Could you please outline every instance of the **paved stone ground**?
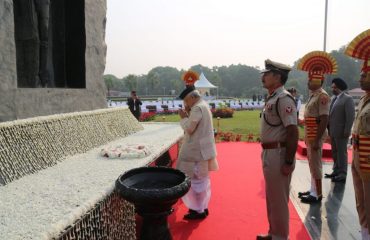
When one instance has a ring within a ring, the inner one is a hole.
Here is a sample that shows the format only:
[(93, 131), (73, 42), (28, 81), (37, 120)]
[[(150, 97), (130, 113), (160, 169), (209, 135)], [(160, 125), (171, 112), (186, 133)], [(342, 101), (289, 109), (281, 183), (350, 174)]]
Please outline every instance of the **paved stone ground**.
[[(301, 203), (297, 192), (309, 190), (310, 184), (310, 176), (308, 164), (307, 160), (298, 160), (296, 164), (296, 168), (292, 177), (290, 198), (295, 206), (297, 211), (313, 239), (332, 240), (344, 240), (361, 239), (360, 232), (360, 227), (357, 215), (351, 169), (350, 170), (351, 165), (348, 166), (348, 173), (346, 183), (332, 183), (330, 179), (323, 179), (323, 195), (324, 197), (321, 203), (309, 205), (307, 204)], [(332, 169), (332, 163), (323, 163), (323, 173), (331, 173)]]

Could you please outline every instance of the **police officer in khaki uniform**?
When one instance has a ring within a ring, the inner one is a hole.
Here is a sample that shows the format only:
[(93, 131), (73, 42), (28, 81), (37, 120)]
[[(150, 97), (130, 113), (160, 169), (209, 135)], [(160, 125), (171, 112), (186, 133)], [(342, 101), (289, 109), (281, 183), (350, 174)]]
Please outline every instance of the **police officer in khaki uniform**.
[(265, 60), (265, 70), (262, 71), (262, 81), (263, 87), (267, 89), (269, 94), (265, 106), (261, 115), (261, 143), (263, 150), (262, 155), (264, 179), (265, 179), (267, 212), (270, 229), (266, 235), (258, 235), (256, 240), (263, 239), (289, 239), (289, 211), (288, 206), (291, 175), (295, 166), (295, 154), (298, 140), (297, 117), (297, 113), (295, 101), (288, 91), (283, 88), (287, 80), (290, 67), (270, 60)]
[(352, 171), (354, 185), (357, 205), (356, 204), (361, 226), (362, 226), (362, 235), (368, 237), (363, 239), (370, 240), (370, 168), (370, 72), (362, 72), (360, 81), (361, 89), (365, 90), (366, 94), (362, 97), (358, 106), (358, 112), (356, 116), (353, 131), (353, 143), (354, 143)]
[(326, 91), (322, 89), (323, 80), (312, 79), (308, 83), (308, 87), (310, 91), (310, 96), (308, 101), (305, 106), (304, 116), (305, 122), (305, 140), (307, 148), (307, 153), (311, 177), (311, 190), (300, 194), (301, 201), (305, 203), (310, 203), (317, 202), (322, 200), (322, 145), (327, 136), (326, 130), (328, 121), (330, 102), (330, 98)]
[(365, 54), (370, 52), (370, 29), (359, 35), (350, 43), (345, 52), (347, 55), (364, 60), (364, 65), (362, 69), (360, 82), (361, 89), (365, 91), (366, 93), (361, 99), (358, 106), (358, 111), (356, 115), (352, 132), (353, 152), (353, 156), (352, 173), (355, 192), (357, 210), (361, 227), (362, 240), (370, 240), (370, 60), (370, 56)]
[(314, 51), (305, 55), (300, 61), (297, 68), (308, 72), (308, 86), (310, 93), (308, 101), (305, 106), (304, 116), (305, 124), (305, 141), (307, 148), (307, 154), (311, 176), (311, 190), (304, 192), (299, 192), (298, 196), (303, 203), (314, 203), (322, 201), (322, 147), (323, 143), (327, 136), (327, 128), (330, 105), (330, 97), (322, 88), (325, 79), (323, 74), (331, 74), (337, 72), (337, 64), (335, 59), (327, 53), (322, 51)]

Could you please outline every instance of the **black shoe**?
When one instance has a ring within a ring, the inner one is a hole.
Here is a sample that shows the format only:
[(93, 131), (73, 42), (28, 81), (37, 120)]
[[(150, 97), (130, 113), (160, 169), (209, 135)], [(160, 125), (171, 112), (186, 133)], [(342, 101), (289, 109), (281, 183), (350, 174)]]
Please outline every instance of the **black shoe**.
[(315, 197), (311, 195), (306, 195), (308, 196), (302, 196), (301, 198), (301, 202), (304, 203), (308, 203), (308, 204), (321, 202), (322, 198), (322, 196), (318, 197)]
[(325, 177), (326, 178), (332, 178), (338, 175), (334, 173), (334, 172), (330, 174), (325, 174), (324, 178)]
[(196, 213), (198, 212), (192, 209), (190, 209), (189, 208), (188, 213)]
[[(198, 213), (198, 212), (192, 209), (189, 209), (188, 213)], [(205, 209), (204, 210), (205, 215), (206, 214), (207, 217), (209, 214), (208, 208), (207, 208)]]
[[(209, 215), (209, 211), (208, 208), (203, 210), (205, 211), (204, 212), (206, 215), (207, 217)], [(190, 209), (189, 208), (188, 213), (196, 213), (198, 212), (192, 209)]]
[(298, 192), (298, 197), (301, 198), (304, 196), (310, 195), (310, 191), (305, 191), (307, 192)]
[(209, 211), (208, 208), (204, 210), (204, 212), (206, 215), (207, 217), (209, 215)]
[(205, 212), (199, 213), (193, 210), (190, 211), (190, 209), (188, 214), (184, 215), (184, 219), (190, 220), (203, 219), (207, 217), (206, 213)]
[(269, 234), (259, 234), (261, 235), (257, 235), (256, 240), (272, 240), (272, 236)]
[(332, 178), (331, 181), (334, 182), (341, 183), (345, 183), (346, 181), (346, 177), (344, 176), (336, 176)]

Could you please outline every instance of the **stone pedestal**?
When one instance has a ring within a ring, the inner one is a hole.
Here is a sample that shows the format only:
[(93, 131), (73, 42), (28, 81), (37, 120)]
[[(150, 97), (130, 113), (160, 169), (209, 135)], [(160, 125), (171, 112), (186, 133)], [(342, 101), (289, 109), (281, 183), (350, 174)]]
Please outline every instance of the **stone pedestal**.
[[(106, 0), (93, 1), (87, 0), (84, 1), (85, 40), (85, 57), (83, 66), (77, 66), (77, 68), (85, 68), (85, 79), (83, 79), (85, 84), (83, 88), (68, 88), (67, 84), (64, 88), (22, 88), (18, 87), (17, 76), (17, 66), (15, 36), (14, 13), (13, 0), (0, 0), (0, 107), (0, 121), (7, 121), (32, 117), (71, 112), (93, 110), (107, 107), (106, 100), (106, 88), (103, 79), (103, 74), (105, 66), (106, 49), (105, 38), (106, 8)], [(76, 80), (69, 78), (65, 79), (71, 83)], [(77, 82), (82, 80), (76, 79)]]

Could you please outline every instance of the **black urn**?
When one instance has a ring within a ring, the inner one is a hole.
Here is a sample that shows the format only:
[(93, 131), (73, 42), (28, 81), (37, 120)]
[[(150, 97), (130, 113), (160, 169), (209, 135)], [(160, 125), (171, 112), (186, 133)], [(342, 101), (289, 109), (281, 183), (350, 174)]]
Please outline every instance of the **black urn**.
[(149, 239), (154, 240), (167, 240), (172, 239), (168, 226), (167, 218), (173, 211), (172, 206), (176, 203), (178, 199), (185, 195), (188, 191), (191, 185), (190, 180), (184, 173), (176, 169), (164, 167), (140, 167), (128, 171), (119, 177), (116, 181), (116, 188), (121, 197), (135, 205), (136, 212), (143, 217), (143, 224), (140, 233), (140, 239), (145, 240)]

